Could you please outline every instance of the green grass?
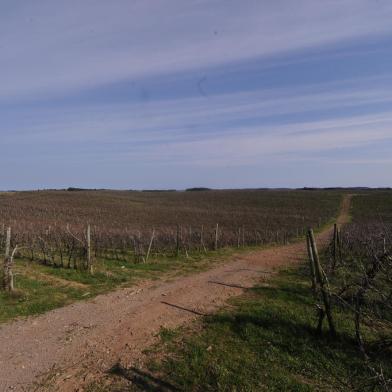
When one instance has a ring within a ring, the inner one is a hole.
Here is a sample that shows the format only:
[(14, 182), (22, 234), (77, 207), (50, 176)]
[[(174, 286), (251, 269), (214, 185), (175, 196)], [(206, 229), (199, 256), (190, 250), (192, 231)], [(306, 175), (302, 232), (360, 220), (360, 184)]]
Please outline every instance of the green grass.
[(143, 280), (169, 279), (181, 275), (185, 275), (210, 268), (214, 264), (222, 262), (235, 253), (247, 252), (254, 248), (236, 249), (225, 248), (215, 252), (189, 254), (188, 258), (182, 255), (178, 257), (162, 257), (158, 259), (152, 259), (147, 263), (136, 264), (132, 262), (104, 259), (96, 262), (96, 271), (92, 276), (86, 270), (77, 270), (48, 266), (26, 260), (17, 260), (14, 270), (15, 280), (15, 292), (10, 294), (0, 290), (0, 323), (8, 321), (13, 318), (39, 314), (71, 303), (79, 300), (83, 300), (119, 288), (132, 286)]
[(60, 307), (83, 298), (84, 294), (82, 290), (76, 288), (63, 286), (54, 286), (50, 283), (29, 278), (22, 275), (16, 275), (16, 290), (11, 294), (0, 291), (0, 323), (19, 316), (25, 316), (39, 314), (55, 308)]
[[(283, 272), (273, 279), (268, 286), (258, 286), (239, 297), (230, 301), (230, 307), (189, 327), (172, 330), (162, 329), (161, 334), (161, 343), (147, 353), (146, 374), (141, 381), (133, 369), (115, 369), (116, 376), (113, 380), (114, 386), (102, 390), (111, 391), (158, 390), (159, 382), (169, 383), (176, 389), (188, 391), (347, 391), (353, 390), (362, 391), (368, 390), (364, 381), (370, 376), (355, 345), (351, 321), (342, 313), (335, 313), (339, 338), (333, 341), (325, 330), (322, 337), (315, 336), (316, 315), (307, 277), (293, 270)], [(388, 360), (389, 351), (377, 359), (383, 363), (386, 374), (392, 375), (392, 365)], [(133, 381), (132, 385), (126, 379)], [(368, 338), (372, 337), (369, 331)]]

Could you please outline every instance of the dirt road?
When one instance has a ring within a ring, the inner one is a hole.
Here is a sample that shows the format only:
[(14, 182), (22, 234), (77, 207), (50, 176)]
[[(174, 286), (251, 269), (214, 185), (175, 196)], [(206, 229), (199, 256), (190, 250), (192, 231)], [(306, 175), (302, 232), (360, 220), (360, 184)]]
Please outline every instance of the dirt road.
[[(40, 316), (12, 322), (0, 327), (0, 391), (82, 391), (84, 386), (109, 369), (120, 357), (123, 362), (136, 365), (142, 351), (154, 342), (161, 327), (174, 327), (189, 321), (201, 315), (213, 312), (231, 296), (238, 295), (246, 288), (251, 286), (261, 279), (266, 279), (280, 267), (299, 262), (305, 258), (306, 250), (303, 241), (294, 244), (262, 250), (234, 256), (223, 265), (216, 266), (208, 271), (185, 277), (179, 277), (170, 281), (149, 282), (132, 288), (123, 289), (46, 313)], [(347, 222), (351, 196), (345, 196), (338, 222), (342, 224)], [(320, 233), (317, 237), (320, 247), (328, 241), (333, 229), (329, 228)]]

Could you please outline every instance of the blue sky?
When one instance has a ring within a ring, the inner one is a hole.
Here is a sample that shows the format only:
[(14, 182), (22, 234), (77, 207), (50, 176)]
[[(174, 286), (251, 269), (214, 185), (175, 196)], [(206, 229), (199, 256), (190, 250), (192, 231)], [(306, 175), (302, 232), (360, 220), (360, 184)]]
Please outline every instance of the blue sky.
[(58, 188), (71, 186), (131, 189), (206, 186), (220, 188), (247, 187), (355, 186), (392, 186), (392, 2), (388, 0), (187, 0), (86, 0), (82, 1), (38, 0), (0, 0), (0, 189)]

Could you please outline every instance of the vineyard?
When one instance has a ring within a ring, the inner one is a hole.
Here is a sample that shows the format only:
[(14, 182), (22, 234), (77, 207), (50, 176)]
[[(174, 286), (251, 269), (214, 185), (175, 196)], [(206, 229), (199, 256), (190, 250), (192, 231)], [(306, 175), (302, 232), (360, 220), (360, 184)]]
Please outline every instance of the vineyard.
[(257, 285), (232, 301), (212, 317), (206, 317), (198, 324), (177, 329), (166, 329), (161, 332), (161, 341), (147, 357), (142, 368), (118, 364), (111, 379), (112, 391), (129, 388), (140, 379), (153, 390), (159, 381), (164, 385), (172, 385), (174, 390), (213, 390), (368, 391), (392, 391), (392, 191), (372, 190), (345, 196), (346, 214), (350, 209), (350, 216), (343, 214), (327, 237), (325, 243), (309, 228), (307, 235), (308, 262), (285, 269), (265, 283), (264, 279)]
[[(378, 191), (353, 197), (352, 221), (340, 230), (336, 227), (328, 251), (322, 255), (323, 263), (320, 264), (311, 230), (309, 234), (308, 244), (313, 295), (317, 301), (316, 306), (318, 317), (317, 333), (321, 336), (324, 317), (328, 322), (328, 331), (335, 340), (339, 336), (352, 336), (364, 361), (366, 372), (355, 380), (358, 390), (381, 390), (390, 391), (392, 387), (392, 370), (389, 362), (392, 346), (392, 193)], [(344, 323), (336, 326), (336, 319), (344, 318)]]
[(91, 248), (95, 259), (111, 259), (137, 262), (146, 261), (150, 255), (154, 257), (212, 250), (227, 247), (255, 246), (272, 243), (284, 243), (305, 233), (306, 227), (323, 225), (335, 214), (340, 196), (332, 193), (310, 192), (246, 191), (169, 192), (107, 192), (103, 191), (77, 192), (58, 192), (18, 193), (0, 198), (0, 221), (2, 225), (2, 244), (5, 244), (5, 228), (11, 227), (11, 247), (18, 245), (21, 249), (19, 254), (31, 260), (58, 267), (86, 269), (87, 243), (87, 228), (91, 229)]
[[(6, 306), (2, 307), (0, 318), (7, 319), (13, 315), (35, 313), (126, 284), (142, 278), (158, 277), (168, 270), (192, 270), (205, 267), (228, 252), (241, 249), (287, 243), (305, 234), (308, 226), (319, 227), (330, 221), (336, 214), (341, 201), (341, 194), (337, 192), (317, 191), (302, 191), (234, 190), (228, 191), (166, 192), (105, 191), (51, 191), (4, 193), (0, 195), (0, 235), (1, 253), (6, 255), (3, 283), (7, 290), (16, 292), (12, 297), (0, 293), (0, 299)], [(49, 295), (53, 300), (45, 301)]]
[[(289, 265), (295, 260), (304, 261), (307, 242), (308, 262), (293, 266), (255, 289), (246, 290), (238, 303), (204, 322), (201, 335), (188, 334), (191, 340), (177, 335), (177, 343), (173, 342), (174, 356), (165, 357), (165, 351), (157, 355), (165, 360), (157, 365), (153, 357), (151, 364), (169, 382), (186, 390), (205, 383), (205, 390), (215, 390), (216, 379), (222, 380), (226, 390), (239, 389), (246, 384), (250, 389), (260, 381), (242, 367), (242, 358), (260, 374), (277, 374), (262, 381), (272, 388), (302, 384), (332, 385), (334, 390), (361, 390), (389, 391), (392, 386), (391, 352), (392, 344), (392, 192), (377, 190), (358, 191), (284, 190), (203, 191), (183, 192), (85, 191), (8, 192), (0, 196), (1, 253), (5, 254), (2, 282), (5, 290), (0, 291), (0, 323), (16, 317), (40, 313), (105, 292), (114, 302), (110, 307), (116, 316), (97, 316), (102, 313), (79, 314), (77, 320), (83, 319), (81, 328), (100, 327), (105, 334), (94, 337), (105, 342), (112, 334), (113, 323), (123, 332), (123, 306), (127, 303), (132, 333), (146, 330), (146, 325), (136, 326), (146, 316), (144, 306), (139, 314), (129, 310), (139, 302), (129, 300), (128, 296), (141, 290), (140, 299), (150, 291), (129, 287), (146, 280), (155, 287), (154, 279), (162, 279), (156, 290), (167, 283), (172, 288), (153, 295), (161, 312), (155, 316), (160, 326), (165, 312), (195, 312), (183, 305), (188, 288), (181, 287), (181, 280), (192, 279), (192, 298), (198, 295), (211, 301), (210, 293), (242, 288), (240, 276), (254, 275), (254, 267), (261, 265), (264, 272), (271, 258), (282, 265)], [(61, 329), (46, 347), (56, 351), (67, 346), (57, 342), (64, 337)], [(64, 320), (49, 312), (46, 327)], [(100, 301), (79, 302), (88, 313), (89, 306), (101, 306)], [(126, 383), (135, 379), (134, 370), (119, 367), (118, 372), (132, 375)], [(199, 275), (182, 276), (206, 269), (207, 278), (198, 280)], [(238, 267), (217, 266), (212, 264), (229, 260)], [(161, 336), (176, 336), (176, 332), (164, 329)], [(71, 316), (74, 307), (60, 309)], [(118, 291), (111, 291), (126, 286), (123, 298)], [(23, 334), (18, 335), (19, 347), (23, 347)], [(79, 353), (79, 344), (75, 343), (71, 348)], [(205, 377), (205, 369), (215, 369)], [(224, 278), (216, 281), (215, 275)]]

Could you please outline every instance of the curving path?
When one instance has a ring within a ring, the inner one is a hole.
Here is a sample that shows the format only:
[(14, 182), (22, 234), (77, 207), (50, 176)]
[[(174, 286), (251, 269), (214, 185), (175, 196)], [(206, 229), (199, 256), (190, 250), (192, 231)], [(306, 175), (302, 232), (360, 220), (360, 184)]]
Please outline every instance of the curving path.
[[(132, 288), (122, 289), (108, 294), (97, 296), (92, 300), (77, 303), (34, 317), (9, 323), (0, 327), (0, 391), (83, 391), (83, 386), (98, 378), (121, 358), (122, 363), (136, 365), (143, 350), (153, 343), (161, 327), (174, 327), (189, 321), (201, 315), (213, 312), (231, 296), (239, 295), (245, 288), (250, 287), (260, 280), (267, 279), (277, 268), (305, 260), (306, 252), (304, 241), (291, 244), (234, 256), (224, 264), (191, 276), (177, 278), (170, 281), (148, 282)], [(348, 222), (351, 196), (345, 195), (338, 221), (340, 225)], [(318, 234), (317, 239), (321, 248), (330, 238), (332, 231), (330, 227)]]

